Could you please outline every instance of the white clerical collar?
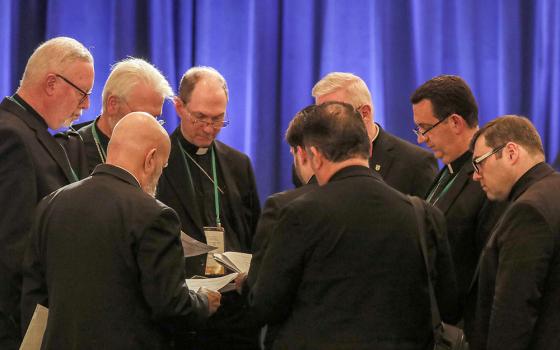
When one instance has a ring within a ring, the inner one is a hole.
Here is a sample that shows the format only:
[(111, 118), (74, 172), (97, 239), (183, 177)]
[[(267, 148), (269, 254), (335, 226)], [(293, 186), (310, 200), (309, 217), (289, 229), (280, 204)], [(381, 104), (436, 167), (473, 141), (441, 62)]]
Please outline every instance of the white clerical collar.
[(454, 174), (454, 171), (451, 163), (449, 163), (448, 165), (447, 163), (448, 170), (450, 174)]
[(196, 154), (197, 155), (205, 155), (208, 151), (209, 148), (205, 148), (201, 147), (197, 149)]

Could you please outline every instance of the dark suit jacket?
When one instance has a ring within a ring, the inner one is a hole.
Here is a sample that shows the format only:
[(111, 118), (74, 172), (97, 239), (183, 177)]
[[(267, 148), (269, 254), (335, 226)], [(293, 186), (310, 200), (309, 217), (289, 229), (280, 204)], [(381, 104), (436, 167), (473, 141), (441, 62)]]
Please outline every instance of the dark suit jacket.
[[(248, 156), (216, 140), (214, 144), (218, 166), (224, 178), (224, 190), (230, 206), (230, 211), (233, 215), (231, 223), (237, 235), (240, 246), (234, 247), (225, 247), (226, 251), (230, 250), (250, 253), (252, 240), (260, 213), (260, 205), (253, 170)], [(207, 242), (203, 230), (203, 224), (196, 200), (196, 195), (189, 186), (183, 160), (177, 142), (180, 132), (178, 127), (171, 136), (171, 151), (168, 163), (159, 181), (157, 192), (157, 198), (177, 211), (179, 215), (183, 232), (202, 242)], [(197, 274), (203, 276), (205, 267), (206, 254), (192, 259), (187, 266), (187, 275)]]
[[(421, 197), (423, 198), (435, 177), (438, 172), (438, 164), (432, 153), (418, 146), (412, 144), (385, 131), (377, 124), (379, 128), (379, 133), (373, 144), (373, 151), (372, 156), (369, 160), (370, 168), (380, 174), (384, 181), (392, 187), (403, 193)], [(300, 187), (301, 183), (295, 172), (295, 169), (292, 165), (292, 181), (295, 187)]]
[(460, 301), (463, 306), (463, 316), (465, 320), (465, 331), (468, 337), (472, 332), (474, 313), (476, 302), (476, 292), (467, 295), (481, 251), (489, 235), (502, 213), (505, 206), (500, 203), (488, 201), (486, 195), (479, 184), (472, 179), (473, 169), (471, 162), (467, 160), (461, 168), (448, 191), (439, 198), (435, 204), (446, 216), (448, 237), (454, 262), (457, 279)]
[(511, 203), (484, 250), (479, 279), (479, 297), (476, 318), (476, 332), (471, 344), (474, 350), (486, 349), (531, 350), (560, 349), (560, 174), (544, 163), (540, 163), (523, 175), (514, 186), (510, 194)]
[[(206, 298), (189, 291), (185, 284), (182, 248), (179, 237), (179, 221), (174, 211), (141, 190), (139, 185), (132, 175), (120, 168), (109, 165), (99, 165), (92, 176), (62, 189), (46, 197), (38, 206), (36, 223), (32, 232), (31, 243), (26, 251), (23, 295), (24, 315), (28, 321), (37, 302), (49, 307), (49, 316), (42, 349), (165, 349), (168, 345), (167, 331), (173, 328), (186, 328), (204, 320), (208, 313)], [(78, 216), (81, 220), (69, 220)]]
[(386, 183), (403, 193), (421, 197), (425, 195), (435, 177), (438, 172), (438, 165), (436, 160), (432, 153), (420, 147), (384, 131), (378, 123), (379, 133), (374, 143), (372, 156), (369, 160), (370, 168), (378, 172)]
[(73, 181), (71, 170), (63, 150), (49, 133), (46, 125), (29, 111), (25, 110), (6, 97), (0, 104), (0, 205), (2, 211), (0, 218), (0, 339), (8, 332), (19, 338), (21, 267), (28, 232), (33, 222), (33, 213), (37, 204), (42, 197)]
[(284, 207), (300, 196), (317, 188), (317, 184), (313, 177), (313, 182), (299, 188), (274, 194), (268, 197), (264, 205), (262, 214), (259, 220), (252, 246), (252, 256), (250, 268), (247, 278), (249, 288), (253, 286), (257, 279), (261, 264), (266, 252), (272, 233), (277, 226), (281, 211)]
[[(407, 197), (383, 183), (369, 168), (353, 166), (338, 171), (327, 184), (297, 198), (282, 210), (277, 228), (273, 233), (256, 282), (252, 290), (251, 304), (258, 318), (265, 323), (283, 323), (274, 346), (279, 349), (425, 349), (431, 338), (431, 317), (426, 273), (419, 245), (415, 214)], [(455, 283), (451, 258), (445, 232), (443, 216), (435, 209), (427, 207), (427, 239), (433, 276), (439, 276), (436, 284), (437, 296), (444, 319), (454, 318), (456, 303)]]

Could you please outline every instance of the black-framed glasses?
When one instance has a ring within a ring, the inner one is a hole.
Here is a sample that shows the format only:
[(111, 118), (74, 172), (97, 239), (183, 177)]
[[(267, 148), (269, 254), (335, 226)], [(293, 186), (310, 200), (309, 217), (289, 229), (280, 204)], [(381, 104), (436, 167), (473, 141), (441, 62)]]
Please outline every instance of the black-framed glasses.
[(477, 174), (480, 173), (480, 166), (482, 162), (491, 156), (502, 150), (507, 144), (504, 144), (478, 157), (472, 159), (472, 163), (473, 167)]
[(79, 102), (78, 105), (82, 104), (91, 94), (93, 92), (87, 92), (83, 90), (79, 87), (63, 76), (59, 74), (55, 74), (56, 76), (60, 78), (68, 84), (77, 90), (82, 94), (82, 97)]
[(223, 127), (227, 127), (230, 123), (230, 121), (226, 119), (226, 115), (222, 118), (217, 119), (213, 119), (208, 117), (202, 118), (195, 116), (185, 105), (185, 110), (188, 112), (191, 117), (190, 119), (194, 126), (195, 125), (200, 125), (204, 127), (208, 126), (212, 126), (215, 130), (219, 129)]
[(419, 126), (417, 126), (412, 130), (415, 135), (419, 137), (420, 136), (424, 136), (429, 132), (432, 130), (441, 123), (448, 119), (451, 115), (449, 115), (447, 116), (428, 128), (422, 131), (420, 130), (423, 129)]

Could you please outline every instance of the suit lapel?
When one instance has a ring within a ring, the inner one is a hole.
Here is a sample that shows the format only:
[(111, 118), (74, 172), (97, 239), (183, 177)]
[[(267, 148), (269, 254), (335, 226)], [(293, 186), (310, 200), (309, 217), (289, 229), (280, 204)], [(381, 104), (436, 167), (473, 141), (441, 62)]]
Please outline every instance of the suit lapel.
[(70, 167), (70, 163), (64, 150), (56, 141), (47, 131), (39, 130), (35, 130), (37, 137), (39, 141), (46, 149), (51, 156), (56, 162), (59, 166), (63, 172), (69, 183), (71, 183), (76, 180), (73, 175)]
[(393, 144), (384, 131), (377, 123), (378, 128), (379, 132), (377, 138), (376, 138), (372, 156), (369, 160), (370, 168), (380, 174), (382, 178), (386, 177), (389, 171), (394, 160), (394, 157), (392, 152)]
[(193, 191), (193, 186), (189, 182), (187, 170), (178, 144), (180, 135), (179, 136), (180, 131), (178, 128), (172, 135), (171, 139), (172, 145), (172, 150), (168, 162), (168, 169), (173, 171), (171, 172), (166, 172), (166, 176), (169, 182), (175, 191), (185, 211), (191, 218), (195, 225), (202, 230), (203, 226), (202, 220), (199, 208), (199, 203), (197, 203), (196, 195)]
[(8, 100), (2, 103), (3, 107), (7, 107), (10, 112), (17, 116), (31, 128), (35, 133), (38, 140), (47, 151), (60, 168), (70, 184), (75, 181), (75, 180), (70, 167), (70, 163), (63, 149), (55, 139), (37, 119), (26, 110), (17, 105), (13, 102)]

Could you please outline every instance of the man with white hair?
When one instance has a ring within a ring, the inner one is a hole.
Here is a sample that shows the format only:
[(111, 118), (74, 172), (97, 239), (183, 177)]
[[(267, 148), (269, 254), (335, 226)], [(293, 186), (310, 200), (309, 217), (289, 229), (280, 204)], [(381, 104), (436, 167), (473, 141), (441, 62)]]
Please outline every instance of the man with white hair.
[[(149, 113), (157, 118), (161, 115), (164, 100), (173, 96), (173, 92), (167, 80), (158, 69), (143, 59), (135, 58), (127, 58), (113, 65), (111, 72), (105, 84), (102, 94), (102, 113), (92, 122), (85, 123), (77, 126), (79, 136), (83, 141), (85, 156), (87, 163), (87, 173), (80, 175), (84, 177), (89, 175), (97, 165), (105, 162), (108, 143), (117, 122), (127, 114), (134, 111), (140, 111)], [(71, 142), (71, 136), (66, 135), (68, 141), (66, 146), (73, 160), (85, 157), (81, 152), (79, 143)]]
[(33, 223), (33, 213), (37, 204), (42, 197), (63, 186), (77, 180), (77, 176), (64, 151), (47, 130), (70, 125), (90, 104), (89, 99), (94, 79), (93, 58), (88, 50), (76, 40), (65, 37), (59, 37), (47, 41), (38, 47), (31, 56), (28, 61), (19, 87), (14, 95), (4, 98), (0, 105), (0, 187), (0, 206), (3, 212), (0, 218), (0, 349), (17, 349), (20, 341), (20, 312), (21, 264), (28, 231)]
[(331, 72), (324, 77), (312, 88), (312, 95), (318, 105), (330, 101), (347, 103), (353, 106), (361, 115), (372, 145), (372, 152), (369, 159), (369, 167), (378, 173), (387, 184), (403, 193), (419, 196), (424, 196), (438, 171), (437, 163), (433, 155), (427, 151), (387, 132), (378, 124), (374, 122), (374, 108), (370, 92), (364, 81), (354, 74), (341, 72)]
[[(172, 340), (170, 332), (191, 328), (203, 322), (220, 305), (220, 294), (212, 291), (197, 293), (190, 291), (185, 283), (179, 219), (173, 210), (154, 198), (156, 185), (169, 156), (170, 144), (168, 134), (157, 122), (153, 116), (143, 112), (133, 112), (124, 117), (116, 126), (109, 145), (106, 164), (98, 165), (90, 177), (62, 188), (44, 198), (38, 205), (36, 223), (32, 230), (24, 261), (23, 300), (22, 304), (24, 326), (28, 322), (37, 303), (49, 307), (48, 323), (41, 349), (168, 349)], [(67, 220), (78, 216), (81, 220)]]

